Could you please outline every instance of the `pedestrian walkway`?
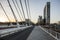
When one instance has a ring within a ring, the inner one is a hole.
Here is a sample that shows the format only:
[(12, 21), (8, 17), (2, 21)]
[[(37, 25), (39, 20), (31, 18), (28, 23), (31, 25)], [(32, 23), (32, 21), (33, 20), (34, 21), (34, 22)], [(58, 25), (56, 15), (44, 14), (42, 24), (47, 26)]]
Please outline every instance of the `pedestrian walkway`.
[(27, 39), (28, 40), (57, 40), (55, 39), (47, 33), (40, 28), (41, 27), (36, 26)]

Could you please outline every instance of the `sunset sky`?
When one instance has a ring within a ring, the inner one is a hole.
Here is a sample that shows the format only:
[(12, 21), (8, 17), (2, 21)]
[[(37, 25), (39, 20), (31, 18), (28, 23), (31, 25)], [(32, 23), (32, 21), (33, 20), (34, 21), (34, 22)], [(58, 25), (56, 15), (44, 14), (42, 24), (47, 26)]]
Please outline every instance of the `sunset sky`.
[[(50, 12), (51, 16), (51, 23), (54, 23), (60, 21), (60, 0), (33, 0), (29, 0), (30, 8), (31, 15), (31, 19), (35, 24), (37, 22), (38, 18), (38, 16), (42, 16), (43, 18), (44, 11), (43, 11), (47, 1), (48, 3), (50, 1), (51, 3), (51, 14)], [(0, 2), (3, 6), (3, 8), (4, 8), (6, 12), (9, 17), (9, 18), (13, 23), (14, 19), (14, 18), (10, 8), (8, 4), (7, 0), (0, 0)], [(0, 22), (4, 22), (8, 21), (5, 14), (4, 13), (0, 5)], [(14, 11), (18, 20), (19, 21), (20, 21), (19, 17), (15, 8), (12, 2), (12, 0), (9, 0)], [(27, 18), (26, 9), (24, 2), (24, 0), (22, 0), (24, 10), (26, 18)], [(19, 7), (21, 8), (19, 1), (20, 0), (17, 0)], [(20, 14), (21, 18), (23, 17), (21, 15), (23, 14)], [(17, 8), (19, 12), (20, 13), (19, 9)], [(16, 0), (14, 0), (14, 1), (15, 1)], [(16, 4), (16, 3), (15, 2), (15, 4)], [(23, 20), (24, 20), (24, 19), (23, 18)]]

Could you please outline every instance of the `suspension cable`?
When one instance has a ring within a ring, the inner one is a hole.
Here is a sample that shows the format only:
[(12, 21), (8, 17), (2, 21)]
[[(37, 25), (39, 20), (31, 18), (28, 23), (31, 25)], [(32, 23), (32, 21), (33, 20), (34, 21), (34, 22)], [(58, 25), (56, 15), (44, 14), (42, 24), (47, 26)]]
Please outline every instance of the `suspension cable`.
[(0, 4), (0, 5), (4, 12), (6, 16), (9, 21), (10, 23), (11, 21), (7, 15), (7, 14), (4, 9), (1, 3)]
[(25, 15), (22, 3), (22, 1), (21, 0), (19, 1), (21, 6), (24, 17), (25, 20)]
[[(17, 0), (15, 0), (16, 3), (19, 10), (21, 14), (22, 15), (21, 9), (20, 8), (17, 2)], [(23, 17), (24, 16), (22, 16), (22, 17)]]
[(12, 0), (13, 3), (19, 16), (21, 20), (22, 22), (22, 20), (19, 13), (14, 1)]
[(31, 17), (30, 7), (29, 4), (29, 0), (27, 0), (28, 7), (29, 11), (30, 19)]
[(29, 17), (27, 5), (26, 0), (24, 0), (25, 2), (25, 3), (27, 14), (28, 20), (29, 18)]
[(17, 23), (18, 21), (15, 15), (11, 5), (10, 4), (9, 0), (7, 0), (7, 1), (12, 12), (15, 20)]
[(28, 13), (27, 14), (29, 22), (29, 26), (31, 24), (30, 21), (31, 16), (30, 12), (29, 1), (30, 0), (25, 0), (26, 11), (27, 9)]

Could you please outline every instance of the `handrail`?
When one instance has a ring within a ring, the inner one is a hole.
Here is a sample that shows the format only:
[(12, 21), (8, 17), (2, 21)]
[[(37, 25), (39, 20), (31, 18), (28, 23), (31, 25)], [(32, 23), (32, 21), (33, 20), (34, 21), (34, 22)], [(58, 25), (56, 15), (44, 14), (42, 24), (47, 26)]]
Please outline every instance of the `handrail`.
[(59, 39), (60, 39), (60, 33), (52, 30), (50, 29), (43, 28), (48, 32), (51, 33), (51, 34)]
[[(59, 39), (60, 39), (60, 33), (57, 32), (50, 29), (51, 33), (50, 31), (50, 33), (56, 37)], [(55, 33), (55, 35), (53, 34), (54, 33)], [(51, 32), (52, 32), (53, 32), (52, 34)]]

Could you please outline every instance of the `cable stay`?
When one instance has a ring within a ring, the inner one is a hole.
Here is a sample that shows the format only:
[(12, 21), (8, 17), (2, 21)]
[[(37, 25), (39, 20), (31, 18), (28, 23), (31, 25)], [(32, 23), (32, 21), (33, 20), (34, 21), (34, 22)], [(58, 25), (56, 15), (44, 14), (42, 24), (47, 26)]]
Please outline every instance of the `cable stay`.
[(7, 0), (7, 1), (12, 12), (15, 20), (17, 24), (17, 28), (19, 25), (17, 18), (18, 17), (16, 17), (11, 5), (10, 4), (9, 0)]
[(17, 0), (15, 0), (16, 3), (21, 15), (23, 18), (21, 10), (17, 2)]
[(31, 15), (29, 3), (29, 0), (27, 0), (28, 10), (29, 8), (29, 13), (30, 17), (29, 17), (31, 20)]
[(23, 7), (22, 2), (23, 1), (19, 0), (22, 10), (24, 16), (24, 20), (25, 18), (26, 20), (24, 11)]
[(29, 17), (27, 5), (26, 0), (24, 0), (25, 2), (26, 9), (28, 20), (29, 18)]
[(27, 4), (26, 0), (24, 0), (26, 8), (26, 9), (28, 20), (29, 25), (30, 25), (29, 16)]
[(21, 21), (22, 21), (22, 20), (19, 13), (14, 1), (15, 0), (12, 0), (13, 3), (19, 16)]
[(7, 15), (7, 14), (4, 9), (1, 3), (0, 4), (0, 5), (6, 16), (9, 21), (10, 22), (11, 22), (8, 16)]
[(24, 0), (25, 2), (26, 9), (29, 22), (29, 26), (31, 24), (30, 21), (31, 16), (30, 12), (29, 1), (30, 0)]

